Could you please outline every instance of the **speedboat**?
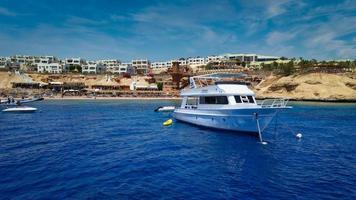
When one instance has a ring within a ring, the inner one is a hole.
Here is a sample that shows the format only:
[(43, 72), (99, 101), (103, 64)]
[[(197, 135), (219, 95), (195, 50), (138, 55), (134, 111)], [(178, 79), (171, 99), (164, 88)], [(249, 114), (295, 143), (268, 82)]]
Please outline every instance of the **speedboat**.
[(175, 106), (161, 106), (157, 108), (156, 107), (155, 112), (170, 112), (175, 110)]
[(177, 120), (197, 125), (211, 128), (251, 133), (257, 133), (261, 142), (263, 142), (262, 137), (262, 133), (270, 123), (275, 115), (281, 110), (291, 108), (290, 106), (287, 106), (288, 100), (284, 99), (268, 99), (258, 103), (256, 101), (255, 94), (244, 82), (228, 81), (230, 82), (224, 81), (216, 74), (212, 74), (208, 75), (190, 77), (190, 87), (181, 91), (182, 102), (180, 107), (176, 108), (173, 113), (173, 117)]
[(9, 108), (2, 110), (2, 112), (13, 113), (31, 113), (37, 111), (37, 108), (30, 107), (24, 106), (20, 106), (22, 107), (15, 107)]
[(34, 98), (22, 99), (16, 100), (13, 98), (9, 98), (5, 100), (1, 100), (0, 103), (0, 105), (9, 106), (16, 106), (28, 103), (31, 103), (37, 101), (41, 101), (45, 99), (42, 97), (36, 97)]

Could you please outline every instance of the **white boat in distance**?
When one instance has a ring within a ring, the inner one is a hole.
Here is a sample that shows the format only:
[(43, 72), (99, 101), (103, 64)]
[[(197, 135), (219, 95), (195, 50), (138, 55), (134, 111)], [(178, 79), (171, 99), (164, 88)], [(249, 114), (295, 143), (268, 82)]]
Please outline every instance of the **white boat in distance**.
[(175, 106), (161, 106), (157, 108), (156, 107), (155, 112), (170, 112), (175, 110)]
[(37, 111), (37, 108), (22, 106), (20, 107), (15, 107), (9, 108), (2, 110), (2, 112), (13, 113), (31, 113)]
[[(181, 90), (181, 95), (183, 99), (180, 107), (174, 110), (173, 117), (177, 120), (201, 126), (219, 129), (253, 133), (259, 133), (260, 140), (262, 143), (262, 133), (272, 120), (275, 115), (281, 110), (292, 107), (287, 106), (288, 100), (282, 99), (274, 99), (264, 100), (259, 105), (256, 101), (254, 92), (248, 88), (246, 84), (234, 81), (226, 82), (222, 81), (221, 76), (227, 77), (227, 74), (211, 74), (209, 75), (196, 76), (190, 78), (190, 88)], [(240, 74), (236, 74), (232, 76), (240, 76)], [(208, 85), (214, 82), (214, 85)]]

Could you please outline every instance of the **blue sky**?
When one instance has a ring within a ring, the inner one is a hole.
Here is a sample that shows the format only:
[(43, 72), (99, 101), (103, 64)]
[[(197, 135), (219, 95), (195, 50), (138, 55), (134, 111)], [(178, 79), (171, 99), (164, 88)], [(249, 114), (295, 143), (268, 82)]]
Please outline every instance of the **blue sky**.
[(61, 58), (70, 57), (80, 57), (88, 59), (109, 58), (117, 58), (123, 60), (130, 60), (134, 58), (148, 58), (152, 60), (166, 60), (180, 57), (199, 56), (227, 53), (254, 53), (279, 56), (312, 58), (321, 59), (340, 59), (347, 58), (356, 59), (356, 0), (333, 1), (323, 0), (243, 0), (237, 1), (219, 0), (215, 1), (209, 0), (193, 1), (195, 0), (140, 1), (88, 0), (84, 1), (64, 0), (0, 0), (0, 55), (5, 56), (16, 54), (55, 55)]

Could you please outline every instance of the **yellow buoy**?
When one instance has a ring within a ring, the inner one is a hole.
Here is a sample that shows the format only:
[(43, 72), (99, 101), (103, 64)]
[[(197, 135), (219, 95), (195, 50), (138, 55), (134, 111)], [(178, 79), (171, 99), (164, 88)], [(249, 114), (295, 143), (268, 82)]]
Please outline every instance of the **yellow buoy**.
[(173, 121), (172, 119), (170, 119), (166, 120), (163, 124), (165, 126), (167, 126), (172, 125)]

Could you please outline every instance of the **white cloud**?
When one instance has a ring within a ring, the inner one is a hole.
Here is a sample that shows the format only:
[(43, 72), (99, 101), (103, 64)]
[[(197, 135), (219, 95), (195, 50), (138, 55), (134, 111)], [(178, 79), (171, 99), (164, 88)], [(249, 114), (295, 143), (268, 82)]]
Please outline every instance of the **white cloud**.
[(292, 31), (294, 32), (285, 32), (273, 31), (267, 35), (266, 43), (269, 45), (274, 45), (284, 43), (289, 41), (295, 37), (297, 33), (298, 32)]
[(266, 9), (266, 13), (268, 18), (271, 18), (282, 14), (286, 12), (285, 4), (289, 2), (287, 1), (270, 1)]
[(304, 32), (305, 37), (304, 46), (308, 49), (309, 53), (316, 55), (320, 54), (320, 57), (325, 58), (331, 57), (332, 58), (350, 58), (354, 59), (356, 56), (356, 45), (349, 39), (345, 39), (348, 35), (356, 33), (356, 16), (344, 16), (341, 14), (337, 14), (329, 17), (327, 21), (316, 23), (309, 27), (305, 27)]
[[(321, 6), (314, 9), (305, 11), (301, 17), (290, 18), (284, 17), (279, 17), (278, 21), (282, 26), (267, 34), (265, 40), (267, 45), (271, 47), (279, 46), (283, 49), (283, 46), (294, 45), (295, 56), (301, 56), (311, 58), (323, 59), (338, 58), (349, 58), (354, 59), (356, 56), (356, 46), (349, 35), (354, 35), (356, 32), (356, 16), (348, 11), (356, 8), (354, 3), (349, 3), (352, 1), (347, 1), (331, 6)], [(287, 31), (281, 29), (281, 27), (288, 27)], [(322, 19), (318, 17), (323, 16)]]

